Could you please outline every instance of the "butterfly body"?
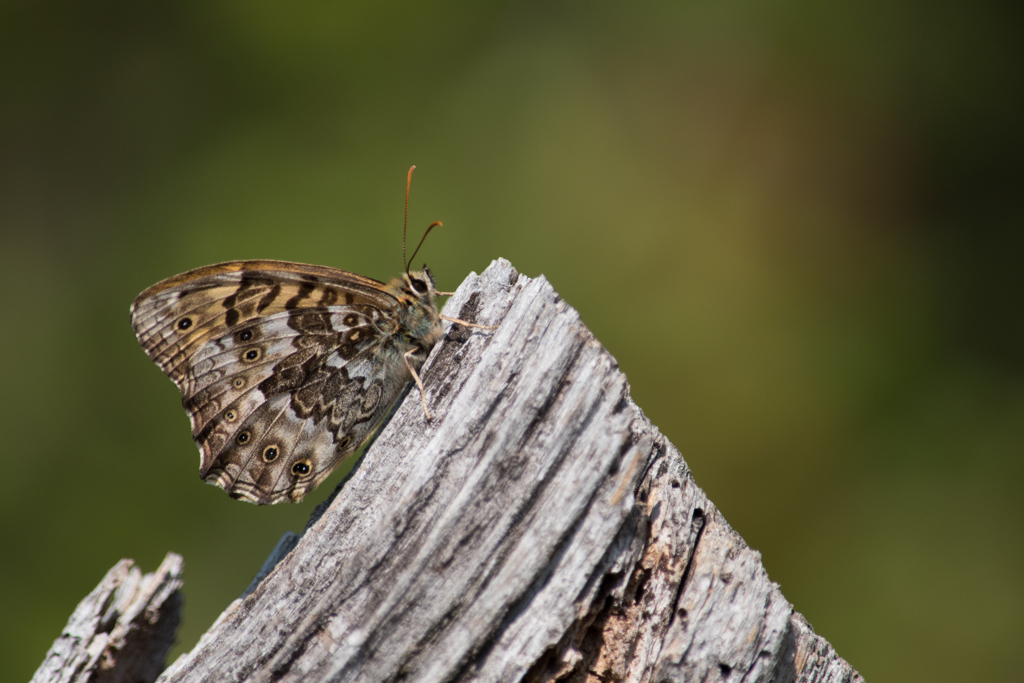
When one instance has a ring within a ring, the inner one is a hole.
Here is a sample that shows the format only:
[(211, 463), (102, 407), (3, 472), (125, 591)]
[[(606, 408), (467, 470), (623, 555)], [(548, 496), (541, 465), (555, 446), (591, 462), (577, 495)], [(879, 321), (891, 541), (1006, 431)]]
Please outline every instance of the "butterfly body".
[(386, 284), (353, 273), (325, 267), (277, 261), (236, 261), (196, 269), (154, 285), (138, 296), (131, 308), (132, 325), (143, 349), (180, 390), (201, 455), (200, 474), (205, 481), (225, 489), (233, 497), (260, 504), (300, 500), (373, 434), (410, 378), (442, 336), (441, 320), (435, 301), (437, 291), (429, 270), (408, 272)]

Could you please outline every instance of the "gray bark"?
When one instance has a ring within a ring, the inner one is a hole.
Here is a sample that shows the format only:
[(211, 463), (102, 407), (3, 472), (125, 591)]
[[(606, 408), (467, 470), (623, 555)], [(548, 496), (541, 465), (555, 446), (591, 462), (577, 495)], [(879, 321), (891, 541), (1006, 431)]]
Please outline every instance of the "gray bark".
[(124, 683), (155, 680), (163, 669), (167, 652), (173, 644), (181, 613), (182, 557), (169, 553), (155, 573), (143, 575), (130, 559), (120, 560), (104, 577), (99, 584), (78, 606), (32, 679), (32, 683)]
[(756, 552), (748, 547), (696, 484), (683, 458), (630, 399), (628, 386), (615, 361), (542, 277), (530, 281), (500, 259), (481, 276), (470, 275), (447, 305), (445, 314), (481, 324), (501, 324), (494, 332), (455, 326), (435, 349), (422, 372), (433, 420), (426, 420), (417, 392), (408, 396), (336, 496), (315, 515), (301, 539), (284, 538), (247, 595), (232, 603), (194, 649), (165, 671), (160, 681), (550, 681), (862, 681), (861, 677), (793, 609), (767, 575)]

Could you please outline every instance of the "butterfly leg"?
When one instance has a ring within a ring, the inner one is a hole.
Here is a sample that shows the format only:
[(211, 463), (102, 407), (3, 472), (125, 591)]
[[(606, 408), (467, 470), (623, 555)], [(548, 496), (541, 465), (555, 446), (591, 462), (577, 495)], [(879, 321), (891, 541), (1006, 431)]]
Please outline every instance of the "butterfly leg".
[(410, 362), (410, 355), (417, 351), (417, 349), (412, 349), (407, 352), (403, 356), (406, 364), (420, 391), (422, 404), (427, 420), (432, 420), (432, 417), (428, 409), (426, 400), (424, 387), (418, 374)]
[(447, 321), (464, 326), (490, 330), (498, 329), (498, 325), (489, 326), (472, 323), (458, 319), (449, 317), (442, 314), (439, 317)]

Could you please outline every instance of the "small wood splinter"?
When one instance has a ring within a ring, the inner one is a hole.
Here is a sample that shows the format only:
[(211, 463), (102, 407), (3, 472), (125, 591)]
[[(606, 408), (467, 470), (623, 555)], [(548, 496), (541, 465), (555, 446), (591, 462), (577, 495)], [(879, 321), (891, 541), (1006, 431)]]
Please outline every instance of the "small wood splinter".
[(473, 323), (456, 318), (452, 318), (442, 314), (438, 314), (440, 318), (447, 321), (464, 326), (488, 330), (494, 330), (498, 328), (498, 325), (492, 325), (490, 326)]

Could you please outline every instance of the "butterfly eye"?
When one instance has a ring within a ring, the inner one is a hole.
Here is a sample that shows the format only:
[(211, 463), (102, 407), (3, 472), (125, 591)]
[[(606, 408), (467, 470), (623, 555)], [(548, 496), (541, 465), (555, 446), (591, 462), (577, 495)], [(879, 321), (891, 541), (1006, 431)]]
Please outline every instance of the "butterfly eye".
[(250, 433), (247, 431), (243, 431), (236, 437), (236, 441), (240, 444), (244, 444), (248, 442), (250, 438)]
[(291, 468), (292, 474), (297, 477), (301, 477), (307, 475), (311, 470), (310, 462), (307, 458), (294, 463)]
[(225, 414), (225, 419), (230, 422), (236, 421), (237, 417), (237, 413), (233, 410), (228, 410)]
[(185, 330), (189, 329), (192, 325), (192, 321), (190, 317), (185, 317), (178, 320), (177, 326), (179, 330)]
[(278, 458), (279, 452), (277, 445), (270, 445), (265, 448), (262, 454), (263, 460), (268, 463), (272, 462)]
[(416, 278), (410, 277), (410, 284), (414, 291), (419, 291), (426, 292), (427, 288), (426, 284), (423, 280)]
[(346, 450), (351, 444), (353, 439), (351, 435), (345, 435), (338, 444), (336, 449), (338, 452), (342, 452)]
[(246, 342), (252, 339), (253, 335), (252, 330), (243, 330), (236, 335), (237, 340), (241, 342)]
[(245, 380), (242, 378), (235, 378), (232, 383), (235, 388), (241, 388), (245, 386)]
[(260, 355), (260, 349), (252, 349), (244, 354), (244, 359), (250, 362), (254, 361), (258, 359)]

